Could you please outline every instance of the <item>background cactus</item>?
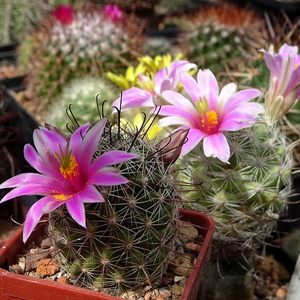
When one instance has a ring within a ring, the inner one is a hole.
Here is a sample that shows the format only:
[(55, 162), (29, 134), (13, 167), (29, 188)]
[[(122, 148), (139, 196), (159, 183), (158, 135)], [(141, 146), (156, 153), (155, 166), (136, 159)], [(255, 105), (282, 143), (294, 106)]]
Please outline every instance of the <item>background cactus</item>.
[(99, 119), (99, 113), (97, 107), (96, 98), (99, 97), (99, 99), (106, 100), (108, 104), (105, 107), (105, 115), (108, 116), (112, 113), (110, 108), (113, 101), (119, 97), (120, 91), (110, 83), (108, 79), (99, 77), (99, 79), (91, 76), (86, 76), (78, 79), (74, 79), (67, 84), (63, 89), (61, 94), (55, 102), (50, 105), (46, 112), (42, 117), (44, 121), (64, 131), (66, 128), (66, 124), (69, 120), (65, 112), (66, 108), (70, 105), (73, 112), (79, 124), (83, 124), (89, 122), (92, 124), (96, 123)]
[[(106, 15), (101, 7), (91, 2), (87, 2), (79, 9), (74, 8), (72, 14), (73, 20), (68, 24), (63, 24), (58, 20), (51, 16), (33, 32), (28, 36), (29, 42), (25, 44), (30, 58), (23, 57), (22, 62), (30, 61), (28, 65), (24, 65), (28, 72), (28, 86), (27, 91), (28, 97), (35, 100), (36, 112), (38, 116), (48, 103), (55, 100), (55, 97), (59, 95), (66, 83), (75, 78), (81, 77), (85, 75), (99, 76), (108, 70), (120, 72), (132, 63), (136, 62), (136, 58), (139, 54), (141, 38), (139, 34), (143, 26), (136, 27), (133, 16), (128, 16), (123, 20), (113, 21)], [(31, 47), (29, 52), (27, 47)], [(22, 54), (22, 46), (20, 51)]]
[(138, 159), (131, 160), (119, 166), (121, 173), (131, 181), (121, 186), (104, 187), (98, 186), (105, 198), (106, 202), (86, 206), (87, 230), (79, 226), (68, 216), (66, 211), (62, 209), (53, 214), (49, 232), (52, 240), (60, 249), (59, 255), (61, 262), (72, 276), (73, 281), (85, 287), (96, 290), (108, 289), (116, 295), (129, 288), (152, 283), (162, 275), (167, 265), (168, 258), (174, 249), (175, 242), (177, 238), (177, 226), (179, 198), (172, 175), (170, 166), (164, 163), (154, 141), (146, 138), (144, 133), (137, 133), (125, 125), (121, 127), (116, 126), (108, 127), (100, 142), (95, 156), (114, 149), (127, 150), (140, 154)]
[(209, 5), (195, 12), (184, 15), (173, 21), (178, 24), (184, 32), (179, 47), (186, 56), (188, 60), (196, 64), (202, 69), (208, 68), (217, 75), (222, 65), (222, 72), (225, 67), (231, 66), (241, 61), (250, 59), (253, 55), (252, 51), (263, 48), (265, 41), (265, 36), (261, 35), (264, 31), (265, 23), (254, 11), (227, 4), (221, 4), (218, 6)]
[(0, 0), (0, 44), (3, 45), (14, 43), (21, 43), (27, 33), (35, 28), (36, 23), (43, 19), (43, 18), (53, 7), (47, 1), (43, 0), (26, 0), (22, 1), (16, 0)]
[(209, 212), (216, 221), (216, 231), (214, 251), (220, 256), (225, 255), (226, 259), (237, 259), (237, 253), (245, 253), (259, 248), (270, 235), (279, 216), (285, 206), (285, 202), (291, 190), (291, 172), (293, 161), (287, 137), (280, 131), (280, 127), (274, 128), (269, 127), (262, 122), (249, 128), (238, 131), (226, 133), (231, 151), (230, 164), (226, 164), (215, 158), (206, 158), (200, 145), (185, 157), (180, 168), (180, 179), (189, 182), (191, 179), (197, 191), (186, 193), (187, 205), (199, 210)]

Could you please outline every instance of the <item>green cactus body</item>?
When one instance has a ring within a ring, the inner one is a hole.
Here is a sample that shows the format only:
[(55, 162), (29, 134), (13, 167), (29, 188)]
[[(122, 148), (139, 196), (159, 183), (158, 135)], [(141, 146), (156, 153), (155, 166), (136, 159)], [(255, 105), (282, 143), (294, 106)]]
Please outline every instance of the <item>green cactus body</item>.
[[(185, 21), (181, 26), (184, 31), (181, 44), (179, 46), (189, 61), (196, 63), (202, 69), (208, 68), (214, 73), (224, 72), (224, 65), (230, 67), (235, 66), (234, 70), (238, 72), (237, 65), (243, 59), (249, 59), (253, 57), (252, 51), (257, 51), (264, 42), (261, 34), (263, 23), (253, 11), (241, 8), (231, 5), (222, 4), (218, 6), (208, 6), (192, 14), (185, 17)], [(232, 18), (233, 14), (236, 17)]]
[(147, 140), (141, 133), (137, 135), (133, 131), (122, 128), (116, 130), (107, 128), (107, 134), (103, 136), (96, 153), (96, 157), (104, 152), (115, 149), (126, 150), (140, 154), (139, 158), (128, 161), (119, 166), (120, 172), (131, 181), (126, 184), (109, 187), (102, 186), (98, 187), (105, 198), (105, 203), (91, 204), (86, 206), (87, 229), (81, 227), (72, 220), (65, 210), (60, 210), (53, 214), (49, 232), (51, 239), (59, 249), (59, 257), (74, 281), (85, 287), (95, 290), (109, 289), (113, 294), (118, 295), (124, 290), (146, 284), (151, 284), (160, 277), (166, 269), (168, 259), (174, 249), (177, 233), (177, 226), (179, 198), (170, 169), (162, 160), (157, 150), (153, 140)]
[[(179, 179), (188, 182), (192, 179), (196, 191), (186, 193), (185, 198), (187, 205), (202, 211), (207, 211), (211, 213), (216, 222), (216, 232), (215, 243), (222, 248), (225, 244), (231, 245), (232, 249), (242, 251), (253, 249), (261, 245), (270, 234), (280, 213), (284, 208), (286, 199), (291, 190), (290, 174), (292, 166), (292, 157), (288, 149), (288, 142), (286, 136), (277, 128), (270, 128), (262, 122), (249, 128), (233, 132), (227, 132), (227, 139), (232, 153), (228, 164), (222, 162), (216, 158), (206, 157), (200, 145), (183, 159), (180, 169), (184, 169), (179, 174)], [(224, 247), (220, 252), (225, 252)]]
[[(114, 22), (108, 17), (98, 5), (87, 2), (82, 9), (74, 9), (73, 16), (73, 21), (69, 24), (63, 24), (58, 20), (51, 16), (44, 23), (40, 24), (39, 28), (28, 36), (30, 43), (25, 43), (29, 58), (23, 57), (22, 61), (29, 61), (27, 68), (29, 76), (28, 83), (28, 90), (32, 95), (33, 98), (38, 98), (40, 107), (56, 98), (61, 92), (65, 84), (72, 79), (82, 77), (86, 75), (95, 76), (99, 76), (108, 70), (118, 73), (122, 72), (131, 64), (136, 62), (136, 57), (140, 55), (142, 47), (141, 41), (143, 40), (139, 33), (143, 30), (142, 26), (137, 27), (132, 16), (126, 16), (126, 20)], [(29, 45), (32, 51), (28, 50)]]
[(28, 32), (34, 29), (36, 23), (43, 19), (48, 12), (52, 9), (52, 5), (48, 4), (48, 1), (42, 0), (0, 0), (0, 45), (4, 45), (14, 43), (21, 43)]
[[(74, 79), (67, 84), (63, 89), (61, 94), (55, 102), (50, 104), (48, 109), (44, 114), (43, 119), (48, 123), (62, 130), (65, 130), (68, 120), (65, 110), (71, 103), (71, 109), (79, 124), (83, 124), (89, 122), (92, 124), (96, 123), (99, 119), (99, 113), (95, 99), (98, 95), (100, 98), (109, 102), (105, 107), (110, 107), (112, 103), (110, 103), (112, 99), (118, 98), (119, 94), (114, 86), (106, 78), (97, 78), (90, 76), (85, 76), (85, 77)], [(106, 109), (103, 113), (107, 116), (111, 114), (111, 109)]]

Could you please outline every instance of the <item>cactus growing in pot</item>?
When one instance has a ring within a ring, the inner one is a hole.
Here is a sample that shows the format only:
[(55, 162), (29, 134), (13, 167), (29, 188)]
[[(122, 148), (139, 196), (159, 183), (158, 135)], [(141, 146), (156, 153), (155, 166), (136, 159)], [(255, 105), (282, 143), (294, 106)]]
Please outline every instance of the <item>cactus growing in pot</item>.
[(35, 131), (34, 138), (36, 150), (28, 144), (25, 148), (25, 158), (43, 174), (21, 174), (2, 183), (1, 188), (16, 187), (3, 198), (2, 202), (10, 199), (19, 194), (41, 194), (45, 196), (30, 208), (24, 226), (23, 238), (25, 242), (42, 215), (46, 213), (51, 213), (48, 232), (58, 252), (56, 257), (71, 275), (71, 280), (85, 287), (95, 290), (109, 289), (118, 294), (123, 290), (145, 284), (152, 284), (161, 277), (166, 268), (170, 256), (175, 250), (175, 245), (180, 235), (179, 208), (180, 198), (173, 176), (172, 164), (177, 158), (186, 135), (186, 130), (180, 131), (158, 144), (146, 138), (146, 132), (119, 125), (120, 120), (118, 116), (117, 126), (106, 124), (106, 118), (102, 118), (90, 130), (88, 123), (80, 127), (74, 119), (74, 131), (70, 137), (50, 125)]
[[(86, 207), (87, 217), (87, 228), (82, 228), (75, 223), (63, 208), (53, 213), (48, 230), (51, 240), (61, 249), (59, 253), (60, 261), (71, 274), (74, 281), (84, 287), (95, 290), (109, 289), (114, 294), (118, 295), (124, 290), (146, 284), (151, 284), (156, 280), (161, 277), (167, 266), (168, 258), (174, 249), (178, 233), (178, 209), (180, 198), (175, 184), (172, 179), (171, 168), (163, 159), (168, 154), (163, 154), (164, 148), (157, 148), (154, 140), (148, 140), (144, 134), (135, 131), (126, 126), (107, 126), (95, 152), (94, 157), (96, 158), (109, 151), (122, 150), (129, 151), (138, 154), (137, 158), (120, 164), (119, 169), (129, 182), (119, 186), (102, 186), (98, 187), (105, 199), (105, 203), (91, 204)], [(184, 133), (179, 141), (180, 144), (185, 137)]]

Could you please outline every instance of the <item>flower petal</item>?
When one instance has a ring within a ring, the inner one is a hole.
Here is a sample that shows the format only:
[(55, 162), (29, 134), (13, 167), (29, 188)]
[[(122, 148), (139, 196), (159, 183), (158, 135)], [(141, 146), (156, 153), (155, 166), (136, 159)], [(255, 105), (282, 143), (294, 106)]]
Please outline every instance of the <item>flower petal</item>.
[[(204, 133), (197, 129), (190, 129), (188, 134), (187, 137), (187, 142), (183, 144), (180, 156), (182, 156), (188, 153), (189, 152), (198, 145), (199, 142), (205, 137), (205, 133)], [(188, 127), (181, 127), (177, 129), (185, 129)]]
[(111, 172), (101, 171), (94, 176), (94, 177), (91, 182), (93, 184), (103, 186), (108, 186), (124, 184), (130, 181), (125, 177), (119, 174)]
[(95, 186), (91, 185), (86, 185), (84, 189), (82, 190), (81, 195), (82, 198), (84, 203), (105, 202), (105, 201), (102, 195), (98, 189)]
[(66, 207), (72, 218), (80, 225), (84, 227), (86, 227), (86, 223), (85, 210), (83, 202), (82, 196), (79, 192), (78, 194), (75, 194), (72, 198), (72, 200), (66, 201)]
[(128, 160), (133, 159), (138, 157), (140, 155), (138, 155), (134, 153), (128, 153), (124, 151), (115, 150), (104, 153), (99, 157), (92, 163), (90, 171), (92, 175), (93, 174), (99, 172), (103, 168), (107, 166), (119, 164)]
[(25, 243), (32, 232), (43, 215), (48, 213), (52, 211), (61, 205), (64, 202), (54, 201), (53, 201), (51, 197), (44, 197), (39, 200), (32, 205), (29, 210), (26, 217), (25, 224), (24, 222), (23, 239), (24, 243)]
[(203, 148), (205, 156), (210, 157), (216, 157), (222, 161), (226, 163), (228, 163), (228, 162), (230, 155), (230, 149), (226, 138), (222, 132), (216, 134), (204, 137), (203, 142)]

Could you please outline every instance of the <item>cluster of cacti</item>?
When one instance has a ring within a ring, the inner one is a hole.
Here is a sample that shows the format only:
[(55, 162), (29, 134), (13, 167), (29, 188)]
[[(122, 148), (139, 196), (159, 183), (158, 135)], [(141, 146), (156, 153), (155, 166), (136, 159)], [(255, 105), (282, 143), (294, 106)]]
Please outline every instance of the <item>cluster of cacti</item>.
[(188, 192), (185, 196), (186, 205), (198, 210), (209, 212), (216, 221), (215, 249), (219, 254), (226, 253), (227, 258), (234, 257), (237, 251), (242, 252), (255, 249), (263, 244), (266, 238), (270, 235), (279, 216), (285, 206), (286, 200), (291, 191), (291, 172), (293, 160), (289, 148), (289, 142), (284, 133), (281, 132), (280, 127), (270, 127), (263, 123), (259, 123), (249, 128), (233, 132), (227, 132), (227, 138), (231, 152), (229, 164), (221, 162), (219, 159), (205, 156), (201, 144), (184, 157), (180, 166), (181, 171), (179, 177), (181, 181), (190, 182), (194, 185), (195, 192)]
[(96, 123), (99, 119), (99, 113), (96, 101), (97, 97), (99, 101), (107, 101), (104, 114), (108, 117), (111, 113), (110, 107), (112, 103), (120, 94), (120, 93), (106, 78), (87, 76), (78, 79), (74, 79), (67, 84), (63, 89), (57, 100), (50, 105), (43, 117), (46, 122), (62, 130), (66, 130), (66, 123), (68, 122), (68, 118), (65, 112), (66, 108), (71, 104), (71, 109), (80, 125), (89, 122), (92, 124)]
[(27, 69), (28, 73), (28, 87), (27, 91), (31, 96), (40, 101), (36, 104), (39, 108), (38, 114), (44, 107), (45, 103), (52, 101), (62, 90), (65, 84), (72, 79), (82, 77), (86, 75), (99, 76), (109, 69), (119, 73), (131, 64), (135, 62), (141, 48), (141, 39), (140, 34), (142, 26), (137, 27), (132, 16), (124, 16), (118, 20), (112, 20), (105, 10), (94, 3), (86, 2), (84, 6), (79, 9), (68, 7), (56, 14), (58, 18), (51, 16), (35, 31), (28, 36), (31, 48)]
[(72, 281), (90, 289), (97, 290), (109, 289), (111, 293), (118, 295), (124, 290), (146, 284), (151, 284), (161, 276), (166, 268), (169, 257), (173, 250), (178, 236), (177, 231), (178, 208), (180, 199), (169, 165), (163, 162), (161, 152), (153, 140), (148, 140), (143, 132), (138, 133), (134, 130), (125, 126), (107, 126), (94, 157), (96, 157), (111, 150), (123, 150), (137, 153), (141, 157), (122, 163), (119, 167), (122, 175), (129, 179), (129, 183), (117, 186), (106, 187), (104, 186), (98, 187), (105, 199), (105, 203), (91, 204), (86, 206), (87, 229), (83, 228), (70, 218), (66, 209), (61, 209), (52, 214), (49, 230), (50, 237), (53, 242), (60, 250), (58, 255), (62, 264), (71, 275)]
[(21, 43), (27, 33), (35, 28), (36, 23), (43, 19), (44, 16), (48, 13), (52, 6), (48, 4), (48, 1), (42, 0), (26, 0), (22, 1), (18, 0), (2, 0), (0, 3), (0, 44), (2, 45), (14, 43)]
[(242, 60), (250, 59), (253, 55), (252, 51), (263, 48), (265, 42), (265, 38), (262, 34), (265, 23), (254, 11), (241, 8), (231, 5), (221, 4), (218, 6), (208, 6), (200, 9), (194, 13), (182, 16), (181, 18), (183, 22), (181, 25), (184, 31), (181, 42), (179, 46), (189, 61), (196, 63), (202, 69), (208, 68), (216, 74), (221, 71), (224, 72), (225, 66), (231, 66), (238, 63)]

